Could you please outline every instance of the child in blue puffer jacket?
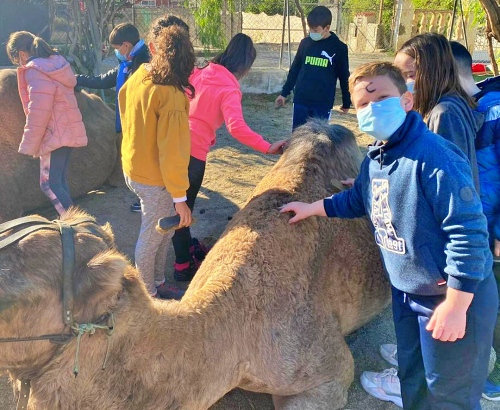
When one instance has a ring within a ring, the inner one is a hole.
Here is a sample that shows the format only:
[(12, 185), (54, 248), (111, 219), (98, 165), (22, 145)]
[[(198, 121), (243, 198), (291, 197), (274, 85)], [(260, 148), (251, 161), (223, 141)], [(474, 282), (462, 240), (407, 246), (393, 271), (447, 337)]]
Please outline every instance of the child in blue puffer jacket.
[[(452, 51), (458, 67), (460, 82), (467, 94), (475, 98), (478, 104), (476, 110), (484, 114), (485, 120), (476, 137), (475, 143), (480, 184), (480, 195), (484, 213), (487, 219), (490, 243), (494, 258), (494, 271), (497, 284), (500, 284), (500, 77), (490, 78), (476, 84), (472, 74), (472, 57), (466, 48), (458, 42), (451, 42)], [(500, 309), (494, 332), (493, 347), (497, 355), (495, 365), (484, 386), (483, 397), (489, 400), (500, 401)]]

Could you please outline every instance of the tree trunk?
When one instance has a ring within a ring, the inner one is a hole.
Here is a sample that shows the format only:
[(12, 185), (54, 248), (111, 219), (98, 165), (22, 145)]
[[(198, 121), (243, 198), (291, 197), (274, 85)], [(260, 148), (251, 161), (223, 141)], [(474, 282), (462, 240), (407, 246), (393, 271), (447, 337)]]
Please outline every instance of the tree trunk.
[(498, 71), (498, 67), (494, 53), (492, 41), (492, 32), (489, 20), (487, 20), (486, 35), (487, 35), (488, 45), (488, 52), (489, 56), (492, 66), (494, 75), (496, 76), (499, 74)]
[(480, 3), (485, 11), (491, 32), (491, 35), (498, 41), (500, 41), (500, 7), (496, 0), (479, 0)]
[(300, 14), (302, 25), (304, 37), (307, 37), (307, 29), (306, 24), (304, 11), (298, 0), (294, 0), (296, 7)]

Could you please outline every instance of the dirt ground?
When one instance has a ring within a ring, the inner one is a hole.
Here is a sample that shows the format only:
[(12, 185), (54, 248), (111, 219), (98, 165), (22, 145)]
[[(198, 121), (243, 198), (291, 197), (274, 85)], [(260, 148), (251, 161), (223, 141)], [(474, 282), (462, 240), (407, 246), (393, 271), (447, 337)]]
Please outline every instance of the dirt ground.
[[(196, 237), (213, 241), (221, 234), (232, 215), (243, 205), (255, 186), (274, 164), (276, 157), (262, 155), (238, 143), (223, 128), (218, 132), (216, 145), (210, 153), (204, 182), (197, 201), (194, 215), (197, 221), (192, 230)], [(355, 359), (355, 379), (351, 386), (346, 409), (354, 410), (371, 409), (377, 410), (390, 409), (398, 409), (394, 404), (377, 400), (365, 393), (360, 384), (359, 377), (362, 371), (367, 370), (380, 371), (388, 366), (378, 354), (378, 348), (381, 343), (394, 342), (395, 338), (389, 308), (368, 325), (348, 336), (347, 340)], [(130, 212), (129, 207), (136, 200), (126, 187), (111, 187), (105, 186), (76, 201), (77, 205), (96, 217), (100, 223), (109, 222), (113, 228), (118, 248), (132, 259), (134, 248), (140, 225), (140, 214)], [(274, 95), (245, 95), (243, 104), (245, 117), (249, 125), (271, 142), (288, 137), (291, 130), (292, 109), (290, 104), (279, 110), (273, 108)], [(211, 410), (272, 410), (273, 406), (270, 396), (238, 390), (234, 390), (221, 399)], [(333, 122), (347, 126), (355, 132), (361, 147), (365, 147), (370, 140), (367, 136), (361, 135), (356, 128), (356, 118), (353, 112), (346, 115), (334, 114)], [(5, 376), (0, 381), (0, 410), (15, 410), (12, 392)], [(169, 282), (176, 283), (172, 278), (173, 262), (171, 248), (166, 276)], [(484, 409), (500, 408), (500, 406), (484, 402)]]

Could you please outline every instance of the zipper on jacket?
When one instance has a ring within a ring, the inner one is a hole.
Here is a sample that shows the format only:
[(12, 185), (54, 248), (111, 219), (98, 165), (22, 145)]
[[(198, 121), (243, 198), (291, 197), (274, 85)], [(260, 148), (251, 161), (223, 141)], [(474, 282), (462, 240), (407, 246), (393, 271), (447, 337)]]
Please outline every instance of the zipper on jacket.
[(382, 170), (383, 162), (383, 147), (381, 147), (380, 150), (380, 157), (379, 162), (380, 166), (380, 170)]

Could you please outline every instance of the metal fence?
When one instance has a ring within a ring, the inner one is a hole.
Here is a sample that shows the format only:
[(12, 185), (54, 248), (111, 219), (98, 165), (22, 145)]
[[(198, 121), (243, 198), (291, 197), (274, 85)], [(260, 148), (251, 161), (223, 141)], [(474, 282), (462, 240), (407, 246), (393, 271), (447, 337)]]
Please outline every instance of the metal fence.
[[(307, 28), (304, 21), (292, 0), (233, 0), (230, 7), (227, 1), (220, 12), (220, 29), (227, 43), (236, 33), (243, 32), (252, 38), (258, 50), (258, 58), (253, 66), (271, 68), (288, 67)], [(437, 11), (401, 10), (398, 19), (396, 9), (391, 6), (380, 9), (376, 1), (372, 8), (355, 9), (343, 7), (341, 0), (327, 6), (331, 9), (333, 18), (331, 28), (348, 46), (351, 54), (359, 52), (371, 52), (381, 49), (396, 48), (398, 34), (414, 35), (423, 30), (435, 31), (441, 25), (432, 23), (441, 15), (450, 11)], [(131, 22), (138, 28), (142, 36), (146, 35), (153, 21), (164, 14), (174, 14), (182, 18), (190, 27), (191, 39), (196, 49), (201, 50), (205, 49), (200, 38), (200, 28), (196, 23), (194, 16), (200, 5), (201, 0), (170, 0), (169, 6), (156, 7), (154, 1), (138, 4), (121, 10), (108, 28), (108, 33), (116, 23)], [(58, 2), (53, 13), (52, 35), (51, 42), (56, 46), (69, 43), (72, 26), (72, 15), (65, 2)], [(474, 60), (487, 60), (487, 47), (484, 38), (479, 35), (474, 43)], [(301, 4), (305, 16), (319, 3), (310, 0)], [(495, 50), (500, 50), (499, 46), (495, 44)], [(424, 17), (430, 13), (433, 17)], [(407, 24), (402, 31), (403, 23)], [(399, 30), (395, 29), (397, 23)]]

